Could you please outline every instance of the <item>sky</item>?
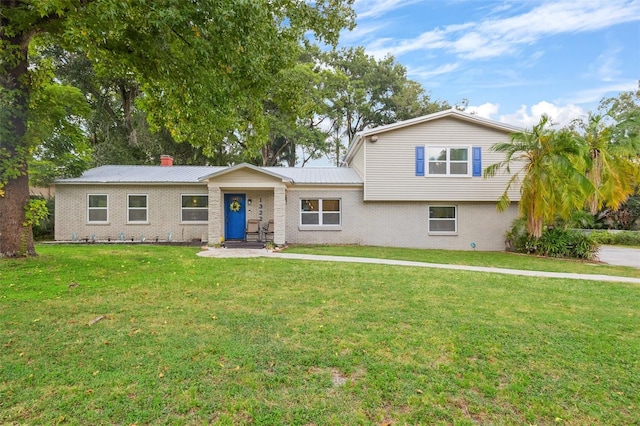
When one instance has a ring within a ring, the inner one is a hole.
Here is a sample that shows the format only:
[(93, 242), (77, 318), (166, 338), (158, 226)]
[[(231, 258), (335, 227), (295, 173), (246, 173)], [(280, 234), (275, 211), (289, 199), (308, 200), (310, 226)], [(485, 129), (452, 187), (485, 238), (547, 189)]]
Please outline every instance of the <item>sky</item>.
[(470, 106), (465, 110), (487, 118), (529, 129), (538, 122), (542, 114), (546, 114), (559, 126), (567, 124), (574, 118), (596, 111), (601, 98), (616, 96), (621, 92), (636, 90), (640, 79), (640, 0), (513, 0), (355, 0), (356, 29), (342, 32), (339, 47), (364, 46), (367, 53), (379, 59), (391, 55), (407, 69), (408, 77), (421, 83), (433, 100), (448, 101), (452, 106), (466, 98)]

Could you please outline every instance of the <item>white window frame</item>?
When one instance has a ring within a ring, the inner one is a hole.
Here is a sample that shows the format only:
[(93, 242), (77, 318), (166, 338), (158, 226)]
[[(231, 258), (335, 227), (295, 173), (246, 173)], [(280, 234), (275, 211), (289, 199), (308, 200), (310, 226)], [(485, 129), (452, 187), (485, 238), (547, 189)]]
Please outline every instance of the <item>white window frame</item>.
[[(104, 224), (109, 223), (109, 194), (87, 194), (87, 223), (94, 224)], [(90, 207), (90, 196), (102, 196), (106, 197), (107, 204), (106, 207)], [(102, 221), (92, 220), (90, 218), (90, 210), (106, 210), (106, 220)]]
[[(429, 205), (427, 210), (428, 222), (428, 233), (435, 235), (457, 235), (458, 231), (458, 224), (459, 210), (457, 205)], [(431, 208), (454, 208), (454, 218), (431, 218)], [(454, 231), (445, 231), (433, 230), (431, 229), (432, 221), (450, 221), (453, 220), (454, 224)]]
[[(472, 177), (472, 146), (444, 146), (440, 145), (436, 146), (431, 146), (427, 145), (425, 148), (425, 176), (434, 177)], [(435, 173), (430, 173), (430, 164), (438, 161), (431, 161), (429, 154), (430, 150), (446, 150), (446, 160), (439, 160), (445, 162), (446, 165), (445, 174)], [(450, 151), (453, 149), (465, 149), (467, 152), (467, 161), (452, 161)], [(451, 174), (451, 163), (459, 164), (466, 163), (467, 165), (467, 174)]]
[[(196, 194), (180, 194), (180, 222), (187, 224), (201, 224), (208, 223), (208, 219), (209, 201), (208, 199), (209, 195), (203, 193), (199, 194), (195, 193)], [(197, 197), (207, 197), (207, 202), (205, 207), (183, 207), (183, 197)], [(207, 212), (207, 220), (185, 220), (183, 214), (185, 210), (203, 210)]]
[[(299, 222), (301, 227), (338, 227), (342, 226), (342, 199), (338, 197), (327, 197), (323, 198), (317, 197), (307, 197), (305, 198), (300, 198), (299, 203), (300, 215)], [(318, 209), (311, 212), (302, 210), (302, 202), (306, 200), (318, 200)], [(324, 211), (323, 206), (324, 200), (329, 201), (336, 201), (339, 203), (339, 207), (338, 211)], [(338, 223), (325, 224), (323, 223), (324, 213), (333, 214), (338, 214)], [(318, 224), (303, 224), (303, 216), (311, 214), (318, 214)]]
[[(133, 193), (131, 194), (127, 194), (127, 208), (126, 213), (127, 215), (126, 220), (128, 224), (149, 224), (149, 199), (148, 194)], [(132, 207), (129, 205), (131, 196), (144, 196), (146, 200), (145, 206), (144, 208), (140, 207)], [(145, 220), (130, 220), (130, 211), (134, 210), (138, 211), (143, 209), (145, 212)]]

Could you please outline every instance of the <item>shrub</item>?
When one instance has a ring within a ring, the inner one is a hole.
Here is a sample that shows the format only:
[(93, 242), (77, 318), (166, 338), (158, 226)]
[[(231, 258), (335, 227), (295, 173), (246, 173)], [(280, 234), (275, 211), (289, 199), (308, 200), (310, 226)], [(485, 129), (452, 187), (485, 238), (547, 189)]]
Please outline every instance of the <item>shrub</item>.
[(507, 234), (507, 239), (511, 249), (517, 252), (547, 256), (552, 257), (582, 259), (593, 259), (597, 253), (598, 249), (598, 243), (593, 238), (578, 231), (570, 230), (559, 227), (554, 227), (544, 230), (541, 238), (535, 238), (528, 235), (524, 227), (524, 222), (517, 220), (514, 224), (511, 230)]
[(613, 245), (617, 245), (640, 246), (640, 232), (634, 231), (608, 232), (610, 231), (593, 231), (590, 235), (594, 241), (600, 244)]
[(35, 240), (42, 240), (53, 239), (54, 233), (54, 213), (55, 207), (54, 202), (54, 198), (44, 199), (43, 197), (33, 196), (32, 195), (31, 200), (45, 201), (48, 214), (42, 220), (38, 221), (32, 225), (33, 235)]

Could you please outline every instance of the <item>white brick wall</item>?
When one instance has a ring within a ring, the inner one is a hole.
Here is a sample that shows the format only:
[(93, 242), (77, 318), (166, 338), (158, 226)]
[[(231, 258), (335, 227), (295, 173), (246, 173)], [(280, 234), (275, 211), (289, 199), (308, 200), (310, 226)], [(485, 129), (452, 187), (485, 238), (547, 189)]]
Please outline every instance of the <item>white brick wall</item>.
[[(253, 190), (243, 191), (252, 202), (247, 208), (247, 219), (262, 217), (262, 227), (270, 219), (274, 219), (276, 224), (275, 238), (277, 243), (312, 244), (351, 244), (444, 249), (471, 250), (471, 243), (475, 243), (477, 250), (505, 250), (505, 234), (517, 213), (517, 206), (512, 206), (506, 213), (497, 213), (494, 202), (383, 202), (363, 201), (363, 189), (298, 189), (294, 187), (278, 195), (286, 198), (285, 209), (277, 208), (273, 190)], [(122, 231), (126, 239), (139, 241), (142, 235), (148, 240), (158, 239), (165, 241), (169, 232), (174, 241), (189, 241), (201, 239), (216, 243), (224, 234), (222, 204), (224, 192), (214, 185), (208, 189), (202, 185), (168, 186), (128, 186), (108, 185), (82, 186), (58, 185), (56, 193), (56, 240), (70, 240), (74, 232), (80, 240), (95, 235), (99, 240), (116, 239)], [(342, 225), (331, 229), (300, 227), (300, 198), (340, 198), (342, 202)], [(455, 204), (458, 208), (458, 235), (437, 236), (428, 234), (428, 208), (429, 204), (450, 205)], [(181, 194), (209, 194), (209, 224), (180, 224)], [(101, 225), (87, 224), (87, 194), (109, 194), (109, 224)], [(148, 194), (148, 224), (126, 224), (127, 194)]]
[[(475, 243), (477, 250), (492, 251), (500, 251), (505, 249), (505, 235), (517, 213), (517, 205), (513, 206), (505, 213), (498, 213), (494, 202), (479, 203), (423, 202), (363, 202), (362, 190), (344, 190), (304, 191), (290, 190), (287, 195), (286, 234), (287, 243), (308, 244), (359, 244), (364, 245), (463, 250), (472, 250), (471, 243)], [(342, 202), (342, 226), (335, 230), (311, 229), (300, 226), (300, 198), (340, 198)], [(454, 235), (429, 235), (428, 230), (428, 208), (429, 204), (448, 205), (458, 205), (458, 233)]]
[[(124, 233), (126, 239), (140, 241), (142, 235), (148, 240), (154, 240), (157, 236), (160, 241), (166, 241), (170, 232), (173, 241), (189, 241), (207, 239), (207, 224), (195, 224), (181, 223), (181, 194), (207, 194), (207, 188), (203, 185), (189, 185), (171, 186), (147, 185), (58, 185), (56, 189), (55, 202), (55, 240), (72, 240), (72, 235), (76, 234), (79, 239), (88, 238), (95, 234), (98, 240), (117, 239), (120, 233)], [(105, 224), (91, 224), (87, 222), (87, 194), (105, 194), (109, 195), (108, 204), (109, 223)], [(148, 224), (127, 224), (127, 194), (147, 194), (148, 214)]]

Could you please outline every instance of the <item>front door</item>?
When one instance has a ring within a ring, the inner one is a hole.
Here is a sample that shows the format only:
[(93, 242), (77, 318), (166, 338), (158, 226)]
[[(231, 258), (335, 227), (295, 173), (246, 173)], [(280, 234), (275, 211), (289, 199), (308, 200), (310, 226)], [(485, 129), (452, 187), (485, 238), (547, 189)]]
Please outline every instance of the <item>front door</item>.
[(224, 198), (225, 202), (225, 240), (244, 239), (245, 237), (245, 225), (246, 219), (245, 198), (245, 194), (225, 194)]

